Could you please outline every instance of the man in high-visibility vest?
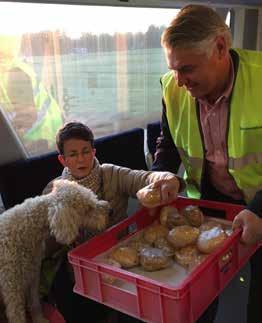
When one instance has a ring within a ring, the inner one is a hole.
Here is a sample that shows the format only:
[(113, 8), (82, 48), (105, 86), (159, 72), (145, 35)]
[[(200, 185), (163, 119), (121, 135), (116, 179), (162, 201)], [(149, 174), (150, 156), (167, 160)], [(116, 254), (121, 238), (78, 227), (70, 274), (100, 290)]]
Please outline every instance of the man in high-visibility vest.
[[(189, 197), (221, 201), (247, 205), (246, 209), (237, 216), (233, 226), (244, 226), (242, 238), (244, 242), (252, 242), (246, 232), (254, 232), (254, 223), (259, 223), (261, 228), (262, 206), (261, 196), (262, 184), (262, 64), (262, 52), (231, 49), (231, 34), (228, 27), (220, 16), (211, 8), (198, 5), (188, 5), (182, 9), (163, 34), (161, 40), (169, 70), (161, 79), (163, 98), (162, 131), (158, 141), (153, 170), (168, 170), (176, 173), (181, 161), (185, 169), (186, 191)], [(251, 277), (248, 310), (248, 323), (261, 322), (262, 272), (262, 253), (260, 248), (251, 260)], [(200, 318), (199, 322), (212, 322), (216, 312), (216, 303)], [(256, 233), (257, 237), (253, 242), (261, 238), (261, 230)]]
[(0, 35), (0, 105), (5, 111), (15, 129), (25, 145), (33, 153), (38, 153), (45, 152), (50, 149), (55, 149), (55, 135), (57, 130), (63, 123), (62, 112), (56, 101), (52, 96), (45, 88), (42, 83), (38, 81), (37, 77), (32, 67), (18, 58), (21, 41), (21, 36), (12, 35)]

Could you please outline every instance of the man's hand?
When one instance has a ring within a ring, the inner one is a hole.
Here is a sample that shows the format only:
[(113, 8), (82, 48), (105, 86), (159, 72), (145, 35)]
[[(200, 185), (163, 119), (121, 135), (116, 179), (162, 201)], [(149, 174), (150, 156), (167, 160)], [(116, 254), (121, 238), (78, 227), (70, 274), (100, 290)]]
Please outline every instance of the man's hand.
[(137, 192), (138, 199), (143, 206), (149, 208), (149, 214), (153, 216), (158, 213), (161, 206), (170, 203), (177, 198), (177, 195), (179, 191), (180, 185), (180, 181), (174, 176), (169, 178), (158, 180), (145, 187)]
[(241, 239), (245, 244), (249, 245), (262, 241), (262, 219), (260, 218), (254, 213), (246, 209), (240, 212), (235, 218), (232, 225), (233, 229), (235, 229), (241, 226), (243, 230), (242, 234)]
[(161, 197), (161, 201), (160, 205), (169, 203), (176, 199), (179, 191), (180, 183), (178, 179), (174, 176), (174, 177), (167, 179), (158, 180), (152, 184), (152, 188), (158, 188), (160, 189)]

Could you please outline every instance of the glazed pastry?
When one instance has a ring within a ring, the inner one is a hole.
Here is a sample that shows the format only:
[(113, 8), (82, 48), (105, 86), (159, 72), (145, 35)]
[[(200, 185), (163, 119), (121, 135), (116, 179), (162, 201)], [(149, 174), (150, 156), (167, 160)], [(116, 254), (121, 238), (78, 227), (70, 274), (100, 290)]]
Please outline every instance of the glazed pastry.
[[(112, 284), (117, 280), (117, 278), (111, 275), (107, 274), (103, 274), (102, 277), (103, 281), (107, 283)], [(121, 268), (121, 264), (113, 259), (112, 258), (108, 258), (107, 260), (106, 258), (105, 264), (108, 264), (114, 267)]]
[(169, 266), (171, 262), (169, 257), (165, 255), (164, 251), (160, 249), (151, 247), (149, 248), (145, 248), (141, 251), (140, 256), (140, 263), (143, 268), (147, 271), (156, 271), (162, 269), (163, 269)]
[(173, 256), (175, 254), (175, 250), (173, 246), (168, 242), (167, 238), (163, 237), (160, 237), (156, 239), (154, 243), (154, 247), (158, 248), (164, 251), (165, 255), (169, 256)]
[(146, 247), (150, 247), (150, 243), (146, 242), (143, 237), (139, 237), (141, 238), (131, 240), (128, 244), (128, 246), (135, 249), (139, 254), (141, 250)]
[(144, 240), (152, 245), (156, 240), (157, 239), (161, 237), (167, 237), (168, 233), (168, 228), (160, 224), (155, 224), (145, 229), (144, 234)]
[(182, 225), (184, 226), (178, 226), (172, 229), (169, 233), (167, 238), (170, 243), (176, 248), (180, 248), (196, 243), (197, 240), (200, 232), (198, 228), (187, 225)]
[(184, 266), (188, 266), (194, 259), (198, 255), (198, 251), (195, 245), (190, 245), (175, 251), (175, 259), (180, 265)]
[(222, 225), (219, 223), (215, 221), (210, 220), (206, 222), (205, 222), (202, 224), (201, 225), (199, 228), (201, 232), (203, 231), (207, 231), (215, 227), (220, 227), (222, 230)]
[(204, 221), (204, 217), (202, 212), (199, 208), (198, 206), (194, 205), (189, 205), (183, 209), (182, 213), (185, 217), (189, 223), (190, 224), (193, 226), (199, 227)]
[(140, 201), (142, 205), (146, 207), (151, 208), (155, 207), (161, 204), (161, 195), (160, 188), (152, 188), (152, 184), (151, 184), (139, 190), (136, 195), (137, 195), (138, 200)]
[(188, 224), (188, 223), (185, 217), (181, 215), (175, 207), (171, 206), (163, 206), (160, 212), (160, 223), (165, 226), (171, 229), (176, 226)]
[(207, 254), (211, 253), (223, 244), (224, 240), (228, 237), (224, 231), (221, 227), (213, 227), (213, 228), (207, 231), (202, 231), (199, 236), (197, 242), (197, 246), (200, 252)]
[(188, 264), (188, 271), (192, 271), (193, 270), (199, 265), (206, 259), (208, 255), (206, 254), (197, 254), (196, 256), (192, 257), (192, 261)]
[(137, 250), (134, 249), (134, 248), (127, 246), (120, 246), (113, 251), (111, 255), (111, 258), (119, 263), (120, 263), (121, 266), (125, 268), (130, 268), (135, 266), (139, 264), (139, 258)]

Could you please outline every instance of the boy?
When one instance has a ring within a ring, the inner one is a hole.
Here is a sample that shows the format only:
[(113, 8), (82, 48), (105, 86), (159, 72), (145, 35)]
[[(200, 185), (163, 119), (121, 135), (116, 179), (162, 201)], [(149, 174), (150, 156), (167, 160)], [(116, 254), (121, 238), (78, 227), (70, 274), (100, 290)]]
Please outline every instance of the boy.
[[(128, 197), (136, 197), (136, 192), (145, 186), (154, 183), (154, 187), (159, 187), (161, 192), (161, 204), (170, 202), (176, 198), (181, 188), (180, 181), (175, 175), (169, 172), (154, 172), (139, 170), (134, 170), (110, 164), (102, 164), (101, 166), (95, 156), (96, 151), (94, 147), (94, 137), (92, 131), (84, 124), (77, 122), (72, 122), (67, 124), (57, 132), (56, 142), (59, 154), (58, 158), (64, 168), (61, 178), (75, 181), (84, 186), (90, 189), (101, 199), (108, 201), (111, 208), (111, 212), (109, 218), (109, 227), (124, 219), (127, 215)], [(66, 265), (67, 261), (65, 259), (57, 274), (52, 289), (55, 296), (58, 308), (64, 316), (67, 322), (78, 323), (87, 321), (84, 319), (92, 310), (93, 317), (97, 317), (97, 322), (101, 322), (104, 318), (107, 307), (86, 299), (78, 295), (73, 293), (73, 283), (68, 276), (66, 269)], [(79, 241), (84, 241), (90, 238), (93, 234), (90, 232), (84, 232), (79, 239)], [(53, 181), (48, 184), (43, 193), (49, 193), (52, 189)], [(124, 322), (123, 316), (119, 321)]]

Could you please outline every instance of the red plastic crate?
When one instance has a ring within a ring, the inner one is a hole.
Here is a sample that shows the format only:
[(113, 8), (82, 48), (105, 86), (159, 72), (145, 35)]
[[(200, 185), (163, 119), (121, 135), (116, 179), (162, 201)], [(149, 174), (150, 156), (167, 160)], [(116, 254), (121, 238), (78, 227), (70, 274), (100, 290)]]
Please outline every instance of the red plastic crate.
[[(191, 273), (176, 287), (133, 273), (123, 269), (115, 268), (97, 261), (95, 257), (105, 252), (114, 246), (123, 241), (152, 223), (160, 215), (150, 216), (147, 209), (141, 209), (137, 213), (71, 251), (68, 255), (69, 261), (73, 267), (75, 279), (75, 292), (147, 322), (162, 323), (193, 323), (198, 319), (208, 306), (223, 289), (257, 249), (257, 245), (248, 247), (240, 243), (241, 230), (237, 230), (229, 237), (221, 247), (211, 254)], [(232, 221), (235, 215), (242, 210), (244, 206), (208, 201), (191, 199), (179, 197), (172, 205), (180, 209), (188, 205), (197, 205), (209, 210), (216, 209), (225, 211), (225, 220)], [(118, 285), (105, 283), (102, 278), (103, 274), (108, 274), (132, 286), (131, 290), (122, 289)], [(127, 228), (133, 232), (126, 234)], [(233, 255), (229, 259), (225, 256), (229, 254)]]

